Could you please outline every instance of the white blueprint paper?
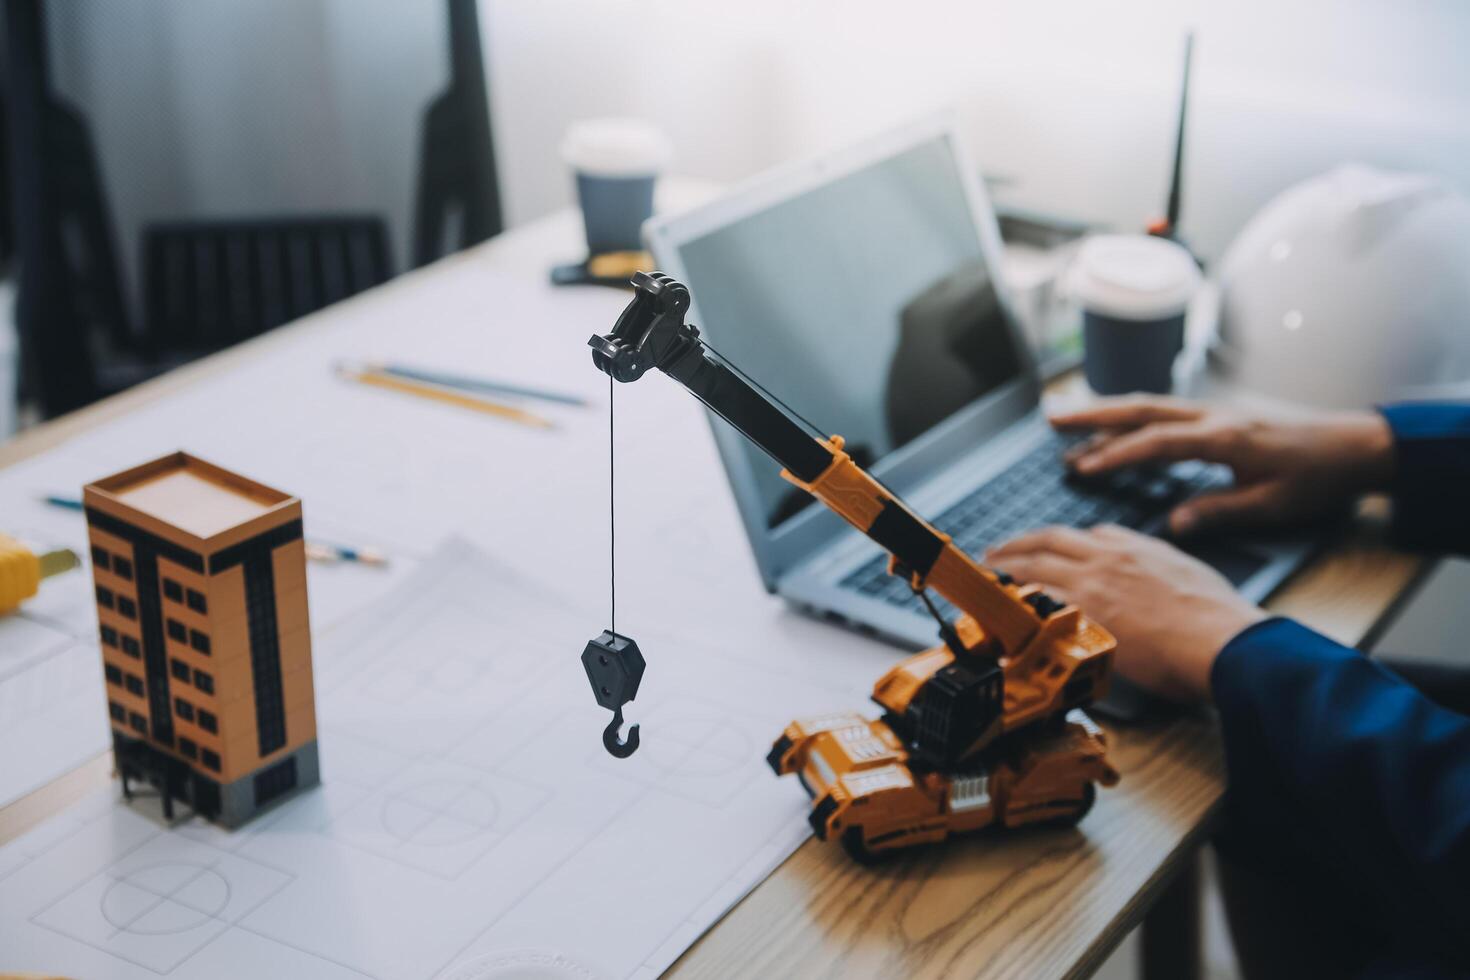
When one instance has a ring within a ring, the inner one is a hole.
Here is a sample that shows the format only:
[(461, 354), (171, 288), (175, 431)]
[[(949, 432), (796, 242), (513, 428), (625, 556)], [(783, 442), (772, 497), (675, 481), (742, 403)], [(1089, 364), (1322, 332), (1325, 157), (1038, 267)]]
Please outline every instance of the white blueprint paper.
[(0, 969), (92, 977), (368, 977), (417, 980), (439, 977), (652, 977), (659, 973), (807, 837), (807, 799), (794, 780), (776, 778), (763, 762), (768, 745), (793, 716), (853, 706), (851, 678), (827, 683), (791, 666), (775, 647), (726, 649), (715, 637), (637, 636), (649, 664), (632, 713), (642, 724), (643, 747), (627, 761), (606, 755), (599, 736), (610, 715), (595, 705), (578, 659), (584, 643), (604, 626), (599, 617), (516, 575), (466, 542), (451, 539), (395, 590), (317, 640), (316, 671), (323, 783), (231, 834), (195, 819), (165, 830), (152, 803), (124, 805), (112, 787), (0, 849)]

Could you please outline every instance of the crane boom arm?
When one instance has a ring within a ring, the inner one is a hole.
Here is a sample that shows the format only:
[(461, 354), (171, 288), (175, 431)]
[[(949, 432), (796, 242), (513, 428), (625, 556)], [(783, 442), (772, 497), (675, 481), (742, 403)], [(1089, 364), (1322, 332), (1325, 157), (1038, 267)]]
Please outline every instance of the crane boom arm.
[(961, 632), (975, 649), (982, 645), (999, 655), (1018, 653), (1031, 641), (1049, 615), (1063, 608), (1038, 591), (1010, 588), (993, 572), (984, 568), (850, 459), (840, 436), (814, 438), (753, 385), (708, 350), (695, 327), (683, 322), (691, 301), (687, 287), (662, 274), (639, 273), (634, 277), (635, 296), (609, 335), (595, 335), (590, 339), (595, 365), (620, 383), (635, 381), (653, 366), (672, 377), (783, 467), (782, 477), (811, 494), (890, 553), (890, 571), (908, 579), (915, 589), (932, 588), (972, 620)]

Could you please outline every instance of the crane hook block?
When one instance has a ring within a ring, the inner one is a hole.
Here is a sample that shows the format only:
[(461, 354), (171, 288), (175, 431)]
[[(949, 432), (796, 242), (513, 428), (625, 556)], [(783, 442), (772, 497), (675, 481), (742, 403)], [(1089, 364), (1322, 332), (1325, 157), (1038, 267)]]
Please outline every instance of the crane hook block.
[(645, 667), (645, 661), (635, 641), (628, 637), (605, 630), (600, 635), (588, 642), (581, 659), (598, 704), (614, 712), (613, 720), (604, 732), (603, 741), (610, 754), (623, 759), (630, 756), (639, 746), (639, 727), (636, 723), (629, 728), (626, 740), (619, 739), (618, 731), (622, 724), (622, 707), (635, 698)]

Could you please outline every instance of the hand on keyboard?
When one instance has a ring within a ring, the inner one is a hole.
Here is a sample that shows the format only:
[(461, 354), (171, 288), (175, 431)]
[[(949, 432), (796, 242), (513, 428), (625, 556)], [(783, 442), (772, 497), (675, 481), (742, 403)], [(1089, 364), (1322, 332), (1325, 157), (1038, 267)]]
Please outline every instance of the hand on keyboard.
[(1057, 430), (1071, 434), (1093, 431), (1094, 437), (1073, 449), (1068, 458), (1080, 480), (1089, 481), (1136, 468), (1184, 460), (1200, 460), (1227, 465), (1234, 473), (1234, 487), (1180, 503), (1173, 501), (1168, 526), (1180, 536), (1217, 523), (1268, 524), (1324, 516), (1366, 491), (1386, 487), (1392, 473), (1392, 440), (1386, 422), (1375, 412), (1322, 413), (1296, 416), (1251, 414), (1168, 398), (1130, 396), (1103, 400), (1084, 410), (1054, 416), (1051, 420)]
[(1116, 664), (1119, 674), (1155, 693), (1177, 700), (1208, 699), (1210, 669), (1221, 647), (1245, 627), (1265, 617), (1262, 611), (1238, 595), (1229, 581), (1208, 566), (1160, 540), (1115, 526), (1101, 526), (1087, 531), (1055, 526), (1028, 533), (987, 553), (986, 562), (1021, 581), (1035, 583), (1055, 597), (1076, 605), (1114, 634), (1118, 641)]
[[(1106, 523), (1146, 530), (1159, 528), (1170, 506), (1203, 489), (1221, 484), (1222, 474), (1218, 468), (1195, 463), (1142, 467), (1080, 479), (1062, 463), (1063, 454), (1078, 441), (1059, 435), (1038, 445), (1031, 452), (934, 518), (934, 524), (966, 552), (977, 555), (1025, 531), (1053, 524), (1086, 528)], [(919, 603), (904, 580), (887, 575), (887, 555), (879, 554), (844, 577), (842, 585), (895, 605), (919, 608)], [(940, 611), (949, 616), (953, 610), (941, 600)]]

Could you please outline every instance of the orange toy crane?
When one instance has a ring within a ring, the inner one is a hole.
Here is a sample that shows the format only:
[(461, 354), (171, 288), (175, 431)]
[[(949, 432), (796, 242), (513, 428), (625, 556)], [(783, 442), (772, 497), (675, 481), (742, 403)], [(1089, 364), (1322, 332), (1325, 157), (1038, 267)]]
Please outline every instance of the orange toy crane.
[[(663, 274), (638, 273), (633, 280), (636, 294), (610, 333), (591, 337), (594, 364), (618, 382), (635, 382), (654, 366), (678, 382), (780, 464), (784, 476), (890, 552), (889, 572), (906, 580), (938, 621), (941, 644), (902, 661), (876, 683), (872, 699), (885, 711), (881, 721), (846, 713), (793, 722), (777, 740), (767, 759), (777, 774), (795, 773), (813, 798), (812, 824), (818, 838), (841, 840), (856, 857), (864, 858), (987, 826), (1075, 822), (1091, 807), (1097, 782), (1111, 786), (1119, 776), (1107, 761), (1104, 734), (1080, 710), (1106, 691), (1115, 640), (1073, 606), (1060, 603), (1037, 588), (983, 567), (851, 460), (841, 437), (815, 438), (702, 342), (697, 328), (684, 322), (691, 300), (687, 287)], [(635, 643), (607, 632), (589, 646), (584, 661), (600, 704), (619, 711), (635, 690), (644, 665)], [(927, 594), (931, 588), (960, 611), (954, 623), (943, 619)], [(630, 678), (620, 693), (606, 678)], [(627, 670), (615, 661), (631, 646)]]

